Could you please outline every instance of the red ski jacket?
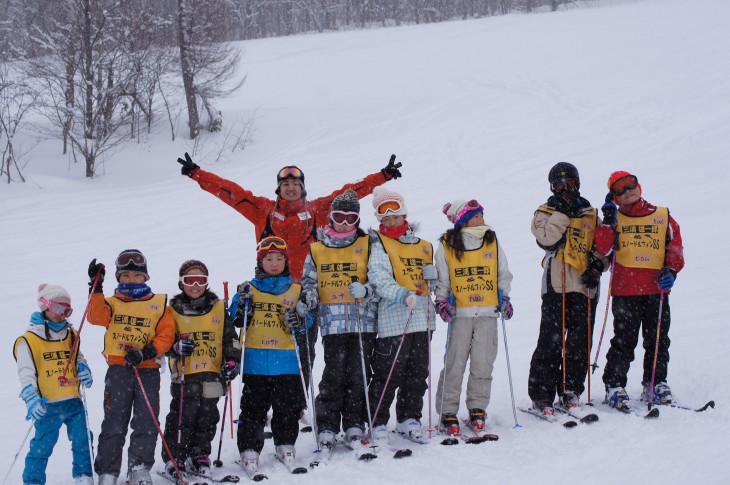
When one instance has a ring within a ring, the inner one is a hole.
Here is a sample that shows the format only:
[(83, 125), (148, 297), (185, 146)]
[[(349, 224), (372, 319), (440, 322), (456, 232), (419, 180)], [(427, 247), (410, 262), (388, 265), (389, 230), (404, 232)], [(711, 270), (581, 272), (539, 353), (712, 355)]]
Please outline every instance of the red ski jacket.
[[(643, 268), (629, 268), (616, 263), (613, 269), (613, 277), (611, 291), (611, 296), (627, 296), (657, 294), (661, 291), (657, 282), (659, 270)], [(665, 253), (664, 266), (678, 273), (684, 266), (684, 257), (680, 227), (670, 214)], [(617, 235), (611, 226), (601, 225), (596, 229), (594, 240), (597, 251), (605, 255), (609, 255), (613, 249), (614, 242)], [(632, 206), (618, 208), (623, 214), (631, 216), (643, 216), (651, 213), (657, 208), (642, 199)]]
[(301, 199), (296, 201), (274, 200), (264, 197), (257, 196), (235, 183), (200, 169), (196, 169), (191, 175), (192, 179), (198, 182), (202, 189), (214, 195), (241, 214), (255, 226), (256, 241), (260, 241), (263, 237), (275, 235), (287, 241), (289, 260), (289, 267), (293, 280), (298, 283), (301, 277), (305, 260), (311, 243), (316, 241), (316, 229), (327, 225), (330, 208), (333, 199), (350, 188), (357, 193), (358, 198), (363, 198), (371, 194), (375, 188), (388, 181), (382, 172), (374, 173), (357, 182), (345, 185), (329, 195), (312, 200)]

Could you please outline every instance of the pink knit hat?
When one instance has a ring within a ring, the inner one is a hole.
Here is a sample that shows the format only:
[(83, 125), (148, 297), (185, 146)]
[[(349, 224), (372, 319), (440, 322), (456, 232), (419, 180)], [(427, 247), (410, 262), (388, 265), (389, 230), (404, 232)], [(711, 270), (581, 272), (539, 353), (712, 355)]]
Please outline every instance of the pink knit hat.
[(62, 287), (58, 285), (50, 285), (43, 283), (38, 286), (38, 294), (37, 299), (39, 307), (42, 311), (46, 311), (48, 309), (47, 305), (41, 303), (41, 298), (51, 302), (66, 304), (70, 307), (71, 305), (71, 298), (68, 292)]
[[(375, 215), (378, 221), (382, 221), (384, 217), (391, 215), (400, 216), (407, 216), (407, 208), (403, 196), (396, 192), (390, 191), (381, 187), (376, 187), (373, 193), (373, 206), (375, 209)], [(383, 205), (390, 203), (392, 206), (380, 213), (379, 208)]]

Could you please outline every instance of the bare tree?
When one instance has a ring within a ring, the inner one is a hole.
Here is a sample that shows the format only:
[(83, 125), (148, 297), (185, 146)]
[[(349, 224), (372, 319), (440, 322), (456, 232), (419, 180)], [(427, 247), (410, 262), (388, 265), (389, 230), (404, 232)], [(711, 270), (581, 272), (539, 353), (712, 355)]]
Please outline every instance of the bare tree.
[(50, 121), (51, 133), (68, 141), (72, 149), (85, 159), (86, 177), (93, 177), (100, 157), (123, 142), (121, 127), (130, 121), (133, 104), (142, 107), (150, 104), (142, 102), (138, 89), (142, 61), (132, 62), (130, 54), (143, 51), (134, 47), (134, 41), (140, 37), (140, 24), (129, 24), (127, 16), (117, 16), (125, 2), (118, 2), (108, 5), (93, 0), (68, 0), (65, 4), (55, 12), (55, 17), (37, 26), (31, 37), (36, 47), (44, 55), (30, 59), (28, 72), (35, 80), (41, 94), (39, 106), (42, 114)]
[(24, 118), (35, 105), (36, 95), (33, 90), (29, 88), (25, 78), (15, 69), (11, 70), (10, 65), (7, 61), (0, 59), (0, 176), (5, 177), (8, 183), (15, 181), (14, 172), (19, 180), (25, 182), (22, 172), (22, 152), (15, 142), (15, 137), (21, 126)]
[(214, 41), (212, 35), (215, 30), (207, 17), (208, 5), (189, 4), (187, 0), (178, 0), (178, 36), (183, 84), (188, 111), (189, 134), (191, 139), (196, 139), (203, 125), (198, 108), (198, 100), (207, 114), (206, 128), (211, 132), (221, 130), (222, 116), (213, 104), (213, 100), (229, 96), (239, 89), (245, 81), (245, 77), (236, 80), (237, 70), (240, 63), (240, 50), (229, 44)]

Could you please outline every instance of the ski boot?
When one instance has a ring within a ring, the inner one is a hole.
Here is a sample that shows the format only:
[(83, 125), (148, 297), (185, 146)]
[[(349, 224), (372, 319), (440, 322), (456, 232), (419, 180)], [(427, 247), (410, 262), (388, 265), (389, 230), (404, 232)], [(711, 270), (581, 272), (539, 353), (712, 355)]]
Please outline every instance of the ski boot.
[(485, 421), (487, 416), (485, 410), (478, 408), (474, 408), (469, 411), (470, 425), (473, 431), (477, 434), (483, 433), (485, 429)]
[[(654, 388), (652, 403), (655, 404), (669, 404), (673, 402), (673, 398), (672, 394), (671, 389), (664, 381), (655, 385)], [(648, 402), (649, 398), (649, 385), (644, 384), (641, 396), (642, 401)]]
[(532, 404), (532, 409), (540, 413), (545, 416), (553, 416), (555, 412), (552, 400), (535, 400)]
[(572, 410), (580, 406), (580, 404), (578, 395), (574, 392), (569, 390), (563, 393), (560, 399), (560, 403), (565, 409)]
[(610, 407), (626, 413), (631, 412), (630, 399), (624, 387), (616, 387), (612, 388), (607, 388), (607, 401)]
[(417, 440), (421, 439), (423, 435), (422, 427), (420, 421), (414, 418), (409, 418), (397, 424), (396, 428), (398, 432), (404, 435)]
[(442, 431), (446, 434), (450, 436), (460, 436), (460, 426), (459, 421), (455, 413), (444, 413), (441, 418), (441, 425)]

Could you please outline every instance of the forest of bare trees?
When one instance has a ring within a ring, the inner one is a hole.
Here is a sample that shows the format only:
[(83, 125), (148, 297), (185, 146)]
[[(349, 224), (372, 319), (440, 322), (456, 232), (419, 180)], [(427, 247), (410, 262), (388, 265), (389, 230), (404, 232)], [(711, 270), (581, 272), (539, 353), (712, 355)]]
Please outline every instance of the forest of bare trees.
[[(176, 138), (178, 119), (185, 119), (189, 139), (197, 139), (203, 131), (221, 131), (223, 120), (215, 101), (230, 95), (242, 86), (246, 77), (238, 71), (241, 53), (232, 41), (316, 32), (384, 27), (501, 15), (517, 11), (556, 10), (565, 4), (577, 4), (576, 0), (115, 0), (0, 0), (0, 176), (9, 182), (22, 181), (23, 153), (14, 142), (22, 122), (33, 111), (47, 121), (35, 129), (48, 138), (59, 140), (59, 151), (86, 165), (86, 177), (93, 177), (104, 154), (125, 142), (141, 139), (157, 121), (169, 126), (171, 137)], [(239, 123), (241, 133), (229, 134), (240, 148), (251, 127), (249, 122)]]

